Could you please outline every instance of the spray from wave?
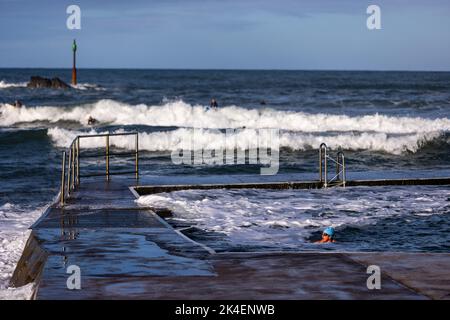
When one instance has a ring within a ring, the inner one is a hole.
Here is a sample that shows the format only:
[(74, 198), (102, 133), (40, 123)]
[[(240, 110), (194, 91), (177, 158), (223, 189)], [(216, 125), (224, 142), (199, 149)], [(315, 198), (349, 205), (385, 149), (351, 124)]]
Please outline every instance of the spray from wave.
[[(279, 140), (280, 146), (294, 150), (306, 150), (316, 148), (324, 141), (332, 149), (342, 148), (346, 150), (369, 150), (380, 151), (395, 154), (400, 154), (404, 152), (416, 152), (427, 143), (443, 137), (441, 133), (433, 132), (393, 135), (382, 133), (341, 133), (333, 135), (280, 131)], [(139, 134), (139, 149), (149, 151), (200, 150), (236, 149), (246, 150), (255, 145), (255, 140), (263, 134), (259, 129), (244, 129), (236, 130), (230, 133), (217, 130), (184, 128), (174, 130)], [(101, 132), (93, 130), (87, 132), (73, 131), (60, 128), (50, 128), (47, 132), (54, 144), (60, 147), (67, 147), (77, 135), (88, 134), (107, 133), (107, 131)], [(111, 137), (110, 144), (119, 148), (135, 150), (134, 137), (126, 136)], [(105, 146), (104, 138), (92, 138), (80, 141), (82, 148), (97, 148)], [(113, 133), (121, 133), (125, 130), (117, 130)], [(195, 144), (191, 141), (195, 136)]]
[(17, 88), (22, 87), (26, 87), (27, 85), (27, 83), (26, 82), (16, 83), (10, 83), (3, 80), (1, 80), (0, 83), (0, 89)]
[(28, 228), (42, 213), (46, 209), (48, 205), (44, 207), (38, 208), (30, 211), (28, 208), (9, 203), (6, 203), (0, 206), (0, 217), (2, 222), (0, 225), (0, 300), (25, 299), (30, 299), (34, 286), (34, 282), (22, 287), (16, 288), (9, 287), (9, 282), (23, 251), (31, 232)]
[(20, 123), (42, 122), (55, 123), (62, 121), (71, 121), (87, 126), (89, 117), (94, 117), (100, 124), (125, 125), (166, 126), (216, 129), (225, 128), (270, 128), (283, 130), (307, 132), (327, 132), (331, 131), (348, 132), (352, 131), (367, 132), (377, 132), (389, 134), (399, 134), (450, 131), (450, 118), (429, 119), (418, 117), (405, 117), (389, 116), (376, 114), (354, 117), (346, 115), (314, 114), (290, 111), (281, 111), (270, 109), (247, 109), (235, 106), (224, 107), (216, 110), (209, 110), (200, 105), (191, 105), (181, 101), (169, 102), (159, 106), (150, 106), (143, 104), (131, 105), (110, 100), (101, 100), (96, 103), (73, 107), (28, 107), (16, 108), (7, 104), (0, 105), (0, 111), (2, 115), (0, 119), (0, 126), (8, 126)]

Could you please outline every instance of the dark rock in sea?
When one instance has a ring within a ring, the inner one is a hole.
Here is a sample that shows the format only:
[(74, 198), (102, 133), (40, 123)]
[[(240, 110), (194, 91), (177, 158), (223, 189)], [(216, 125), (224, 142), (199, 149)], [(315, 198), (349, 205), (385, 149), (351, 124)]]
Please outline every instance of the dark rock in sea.
[(58, 78), (54, 78), (51, 80), (52, 88), (58, 88), (67, 89), (71, 87), (60, 79)]
[(29, 83), (27, 85), (28, 88), (42, 88), (63, 89), (68, 89), (71, 87), (70, 86), (57, 77), (50, 79), (45, 78), (38, 76), (32, 76)]
[(34, 88), (47, 88), (51, 87), (51, 80), (37, 76), (32, 76), (29, 83), (28, 82), (27, 87)]

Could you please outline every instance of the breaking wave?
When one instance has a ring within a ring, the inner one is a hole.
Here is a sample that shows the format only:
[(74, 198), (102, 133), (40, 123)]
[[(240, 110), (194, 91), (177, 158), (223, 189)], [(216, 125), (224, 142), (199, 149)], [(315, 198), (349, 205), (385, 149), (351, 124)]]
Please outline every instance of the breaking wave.
[[(279, 146), (296, 150), (305, 150), (316, 148), (324, 141), (332, 149), (342, 148), (346, 150), (367, 150), (380, 151), (395, 154), (400, 154), (404, 152), (415, 152), (428, 143), (442, 138), (447, 143), (445, 136), (438, 132), (403, 134), (371, 133), (367, 132), (359, 133), (342, 133), (331, 135), (323, 134), (279, 131)], [(180, 128), (172, 131), (162, 131), (139, 134), (139, 149), (149, 151), (161, 151), (213, 149), (236, 149), (246, 150), (257, 146), (255, 141), (268, 141), (269, 130), (247, 129), (242, 129), (231, 132), (225, 132), (217, 130), (204, 129)], [(68, 147), (75, 137), (86, 132), (68, 130), (56, 127), (48, 129), (48, 135), (57, 147)], [(130, 136), (115, 136), (110, 139), (111, 145), (130, 150), (135, 150), (134, 138)], [(104, 138), (92, 138), (85, 140), (81, 140), (81, 147), (86, 148), (96, 148), (104, 146)], [(86, 134), (107, 133), (93, 130)], [(116, 133), (125, 132), (121, 129), (114, 132)]]
[(272, 128), (290, 131), (313, 132), (328, 132), (332, 131), (347, 132), (357, 131), (362, 132), (375, 132), (389, 134), (407, 134), (442, 131), (443, 132), (450, 131), (450, 118), (429, 119), (418, 117), (403, 117), (374, 114), (362, 116), (334, 115), (322, 113), (317, 114), (269, 109), (248, 109), (235, 106), (229, 106), (214, 110), (209, 110), (200, 105), (191, 105), (181, 101), (169, 102), (159, 106), (150, 106), (143, 104), (131, 105), (111, 100), (101, 100), (93, 104), (71, 107), (58, 107), (48, 106), (15, 108), (7, 104), (0, 105), (0, 126), (8, 126), (20, 123), (42, 122), (55, 123), (62, 121), (71, 121), (87, 126), (89, 117), (95, 118), (100, 124), (127, 125), (166, 126), (199, 128)]
[(46, 210), (47, 206), (31, 210), (28, 208), (10, 203), (6, 203), (0, 206), (0, 216), (1, 220), (0, 229), (0, 300), (25, 299), (30, 299), (34, 288), (34, 282), (18, 288), (12, 288), (9, 283), (13, 273), (20, 258), (31, 232), (28, 227)]
[(9, 83), (3, 80), (1, 80), (0, 83), (0, 89), (4, 89), (20, 87), (26, 87), (27, 85), (27, 83), (26, 82), (16, 83)]

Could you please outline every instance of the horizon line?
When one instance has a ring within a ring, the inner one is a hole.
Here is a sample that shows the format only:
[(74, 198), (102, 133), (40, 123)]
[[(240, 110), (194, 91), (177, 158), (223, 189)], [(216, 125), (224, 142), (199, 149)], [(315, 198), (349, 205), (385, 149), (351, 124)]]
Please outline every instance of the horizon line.
[[(445, 73), (450, 72), (450, 69), (446, 70), (435, 70), (413, 69), (409, 70), (401, 69), (324, 69), (299, 69), (277, 68), (168, 68), (140, 67), (81, 67), (76, 70), (139, 70), (146, 71), (144, 70), (165, 71), (288, 71), (327, 72), (425, 72), (433, 72), (437, 73), (440, 72)], [(0, 69), (31, 69), (54, 70), (72, 70), (72, 67), (0, 67)]]

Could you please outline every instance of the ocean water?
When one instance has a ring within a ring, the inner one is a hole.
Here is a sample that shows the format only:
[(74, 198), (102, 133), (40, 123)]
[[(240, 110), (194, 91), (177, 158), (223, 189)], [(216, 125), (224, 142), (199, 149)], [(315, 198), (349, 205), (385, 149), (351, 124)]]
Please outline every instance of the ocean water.
[[(317, 148), (321, 142), (326, 142), (333, 152), (341, 147), (345, 151), (349, 173), (393, 176), (414, 177), (418, 175), (441, 176), (450, 166), (450, 73), (414, 72), (261, 71), (179, 70), (78, 70), (80, 84), (70, 90), (27, 89), (25, 84), (33, 74), (70, 80), (70, 70), (32, 69), (0, 69), (0, 296), (12, 294), (8, 282), (28, 235), (27, 228), (43, 211), (58, 193), (61, 153), (78, 133), (138, 131), (141, 151), (141, 173), (161, 176), (259, 174), (259, 165), (235, 165), (193, 166), (172, 164), (170, 152), (180, 147), (180, 141), (194, 130), (200, 131), (199, 146), (207, 148), (217, 147), (228, 128), (240, 129), (237, 139), (244, 144), (254, 139), (256, 130), (268, 128), (280, 129), (280, 173), (317, 173)], [(448, 252), (450, 236), (450, 196), (448, 188), (442, 187), (355, 188), (308, 191), (289, 191), (217, 190), (210, 192), (186, 191), (142, 197), (140, 203), (174, 206), (173, 225), (187, 228), (185, 232), (194, 238), (220, 250), (318, 250), (310, 243), (325, 225), (337, 226), (339, 243), (335, 247), (326, 246), (323, 250), (395, 250)], [(110, 141), (118, 149), (132, 149), (135, 145), (128, 138), (116, 137)], [(102, 147), (103, 140), (85, 142), (84, 148)], [(206, 108), (214, 96), (220, 107), (216, 111)], [(17, 109), (11, 105), (14, 100), (21, 100), (24, 107)], [(99, 121), (94, 125), (88, 125), (89, 116)], [(26, 293), (15, 291), (18, 296)]]

